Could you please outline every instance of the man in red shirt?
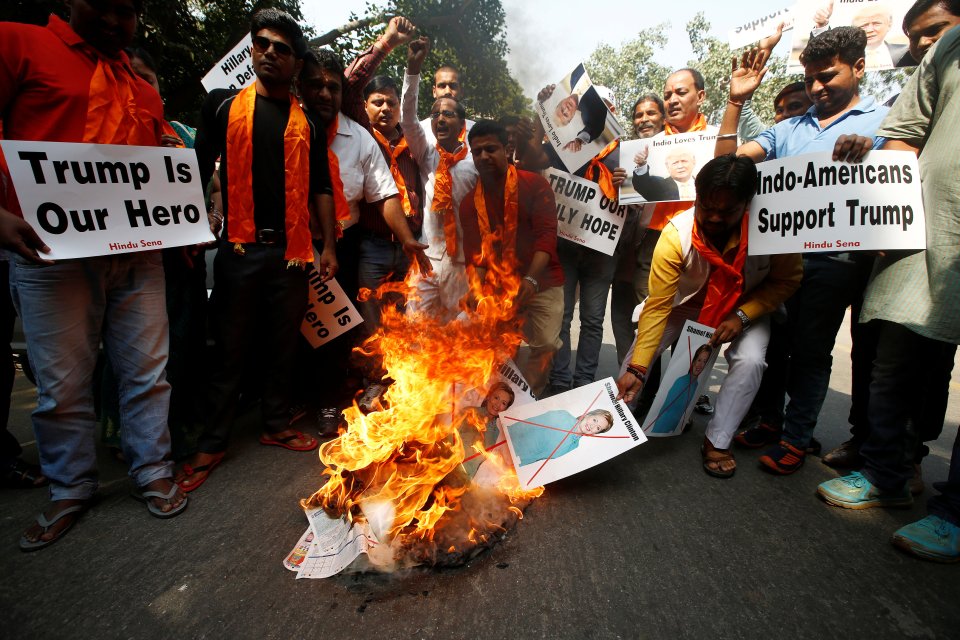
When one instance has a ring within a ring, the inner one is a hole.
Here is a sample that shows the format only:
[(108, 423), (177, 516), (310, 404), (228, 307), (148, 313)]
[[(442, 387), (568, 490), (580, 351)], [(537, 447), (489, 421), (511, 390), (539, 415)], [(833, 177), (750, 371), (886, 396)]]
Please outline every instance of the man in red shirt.
[(493, 121), (479, 121), (470, 129), (469, 144), (480, 179), (475, 188), (462, 199), (459, 212), (462, 229), (465, 261), (468, 270), (477, 270), (482, 280), (487, 268), (481, 255), (482, 240), (488, 234), (499, 234), (501, 241), (494, 244), (501, 261), (514, 262), (517, 274), (523, 274), (515, 304), (524, 318), (524, 332), (530, 351), (526, 361), (517, 363), (535, 395), (539, 396), (545, 385), (554, 353), (560, 346), (559, 336), (563, 310), (563, 273), (557, 254), (557, 225), (555, 200), (549, 183), (537, 174), (517, 169), (508, 162), (506, 151), (507, 133), (505, 128)]
[[(170, 389), (164, 373), (169, 349), (161, 252), (153, 251), (51, 262), (41, 257), (45, 247), (22, 218), (12, 189), (8, 189), (5, 208), (0, 206), (0, 245), (17, 253), (11, 268), (11, 286), (27, 339), (29, 356), (37, 379), (38, 405), (32, 417), (43, 472), (50, 480), (50, 506), (24, 534), (19, 546), (26, 551), (42, 548), (59, 539), (78, 519), (97, 490), (93, 372), (101, 340), (119, 379), (124, 454), (130, 462), (130, 474), (152, 514), (163, 519), (179, 514), (187, 505), (187, 498), (174, 483), (167, 423)], [(122, 49), (131, 43), (143, 2), (138, 0), (71, 0), (69, 23), (52, 15), (46, 28), (12, 23), (0, 23), (0, 110), (7, 139), (111, 144), (160, 145), (163, 120), (162, 104), (157, 91), (134, 73)]]

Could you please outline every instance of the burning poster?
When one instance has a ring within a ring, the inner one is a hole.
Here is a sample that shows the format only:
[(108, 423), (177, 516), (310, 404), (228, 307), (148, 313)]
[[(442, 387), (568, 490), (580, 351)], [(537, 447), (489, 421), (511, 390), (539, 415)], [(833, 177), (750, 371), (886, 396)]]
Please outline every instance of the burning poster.
[(865, 69), (869, 71), (915, 66), (919, 63), (909, 53), (909, 43), (901, 28), (904, 16), (915, 0), (800, 0), (793, 9), (794, 25), (792, 48), (788, 62), (787, 73), (803, 73), (803, 66), (798, 59), (811, 38), (833, 28), (841, 26), (851, 26), (863, 28), (867, 36), (865, 56)]
[(698, 398), (706, 389), (712, 369), (720, 350), (708, 344), (715, 329), (689, 320), (684, 325), (660, 384), (659, 390), (642, 425), (643, 432), (650, 437), (663, 437), (680, 434), (689, 418)]
[(621, 204), (669, 201), (692, 201), (696, 198), (695, 179), (699, 171), (709, 160), (713, 159), (716, 140), (716, 130), (693, 132), (668, 136), (659, 134), (651, 138), (621, 142), (621, 165), (626, 170), (628, 178), (621, 184), (620, 199)]
[(637, 422), (625, 404), (616, 401), (617, 387), (612, 377), (536, 402), (506, 411), (502, 418), (510, 452), (521, 486), (525, 488), (537, 487), (582, 471), (612, 458), (646, 441)]
[(538, 102), (535, 107), (548, 139), (569, 172), (573, 173), (600, 153), (608, 144), (622, 137), (624, 131), (591, 82), (584, 66), (581, 64), (556, 84), (552, 94), (542, 102)]

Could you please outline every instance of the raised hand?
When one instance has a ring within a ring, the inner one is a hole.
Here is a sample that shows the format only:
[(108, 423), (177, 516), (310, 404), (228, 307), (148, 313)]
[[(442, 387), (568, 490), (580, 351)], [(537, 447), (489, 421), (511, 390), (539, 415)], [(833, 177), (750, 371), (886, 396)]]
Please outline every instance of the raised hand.
[(822, 5), (815, 11), (813, 19), (816, 28), (822, 28), (828, 25), (831, 15), (832, 17), (833, 0), (830, 0)]
[(400, 16), (395, 16), (389, 22), (382, 38), (387, 47), (391, 49), (406, 44), (412, 40), (416, 31), (416, 27), (411, 21), (404, 17)]
[(732, 57), (732, 70), (729, 89), (729, 97), (731, 101), (741, 103), (751, 98), (759, 86), (763, 77), (767, 71), (766, 63), (770, 55), (770, 51), (765, 49), (753, 48), (743, 52), (739, 65), (736, 57)]
[(424, 35), (412, 41), (408, 45), (407, 68), (407, 72), (412, 75), (419, 75), (426, 57), (430, 50), (430, 39)]

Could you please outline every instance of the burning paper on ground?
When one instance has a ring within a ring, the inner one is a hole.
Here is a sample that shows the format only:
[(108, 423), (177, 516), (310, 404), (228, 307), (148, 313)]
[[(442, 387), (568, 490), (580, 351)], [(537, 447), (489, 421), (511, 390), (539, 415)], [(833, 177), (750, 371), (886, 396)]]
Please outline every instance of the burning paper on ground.
[[(445, 566), (463, 563), (501, 538), (522, 516), (522, 509), (543, 490), (520, 487), (516, 474), (497, 449), (488, 452), (484, 445), (490, 417), (479, 411), (458, 411), (457, 404), (465, 390), (482, 390), (485, 398), (497, 370), (514, 356), (523, 338), (514, 301), (521, 282), (514, 265), (499, 264), (487, 270), (484, 281), (471, 281), (471, 295), (477, 304), (468, 311), (469, 321), (445, 324), (426, 314), (406, 314), (389, 304), (384, 307), (380, 328), (358, 349), (367, 356), (379, 358), (392, 383), (383, 396), (383, 409), (364, 415), (355, 404), (344, 412), (347, 426), (339, 437), (322, 445), (319, 454), (328, 481), (301, 505), (339, 524), (312, 518), (316, 538), (301, 565), (306, 568), (321, 537), (316, 522), (323, 522), (336, 532), (337, 540), (349, 542), (329, 560), (309, 571), (317, 576), (348, 567), (386, 571), (418, 565)], [(409, 284), (395, 283), (379, 287), (374, 296), (411, 292)], [(490, 251), (496, 235), (484, 239), (484, 251)], [(464, 463), (478, 462), (473, 478)]]
[(713, 328), (688, 320), (684, 325), (660, 385), (659, 390), (643, 423), (643, 432), (650, 437), (662, 437), (680, 434), (691, 414), (698, 398), (706, 389), (712, 368), (720, 351), (709, 344), (710, 338), (714, 332)]
[(350, 523), (344, 518), (334, 518), (329, 516), (321, 509), (308, 509), (306, 513), (309, 525), (297, 545), (284, 561), (284, 565), (289, 569), (297, 572), (297, 578), (325, 578), (339, 573), (356, 561), (361, 554), (371, 554), (375, 552), (379, 544), (368, 523)]
[(522, 487), (533, 488), (572, 475), (606, 461), (646, 441), (638, 423), (624, 403), (616, 401), (617, 386), (611, 377), (549, 398), (504, 412), (502, 419), (511, 455)]

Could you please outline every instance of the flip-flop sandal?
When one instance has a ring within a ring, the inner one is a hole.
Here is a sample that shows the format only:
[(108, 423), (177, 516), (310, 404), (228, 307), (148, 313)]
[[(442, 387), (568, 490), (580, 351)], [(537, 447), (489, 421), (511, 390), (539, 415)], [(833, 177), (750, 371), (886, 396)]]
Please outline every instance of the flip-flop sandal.
[(131, 493), (131, 496), (139, 501), (144, 502), (150, 514), (157, 518), (164, 519), (172, 518), (180, 514), (186, 509), (189, 500), (188, 496), (184, 496), (184, 500), (177, 507), (165, 512), (154, 504), (150, 498), (158, 498), (169, 502), (176, 494), (177, 490), (181, 488), (176, 483), (172, 483), (170, 490), (165, 494), (159, 491), (154, 491), (150, 490), (146, 491), (139, 490)]
[[(279, 446), (292, 451), (304, 452), (316, 449), (318, 445), (318, 441), (311, 437), (307, 436), (301, 432), (295, 431), (292, 435), (281, 438), (269, 438), (262, 434), (259, 439), (260, 444), (270, 446)], [(295, 446), (288, 443), (297, 439), (307, 439), (310, 444)]]
[[(736, 466), (732, 469), (725, 471), (721, 469), (720, 464), (727, 461), (735, 461), (734, 456), (727, 450), (717, 449), (707, 441), (701, 446), (702, 464), (703, 470), (710, 476), (722, 479), (728, 479), (734, 476), (736, 470)], [(716, 468), (712, 468), (708, 465), (712, 464), (716, 464)], [(713, 456), (710, 454), (718, 454)]]
[(72, 514), (78, 514), (77, 517), (73, 518), (56, 536), (48, 540), (42, 540), (30, 541), (25, 536), (21, 536), (19, 543), (20, 550), (27, 552), (38, 550), (46, 547), (54, 543), (63, 537), (75, 525), (79, 518), (88, 508), (90, 504), (85, 503), (69, 506), (58, 513), (49, 521), (42, 512), (37, 518), (37, 522), (43, 529), (44, 534), (60, 520), (65, 517)]
[(182, 490), (188, 493), (193, 491), (200, 487), (209, 477), (212, 472), (220, 463), (224, 457), (223, 453), (206, 464), (194, 467), (188, 464), (184, 464), (183, 471), (185, 475), (185, 479), (188, 479), (195, 475), (204, 474), (200, 479), (188, 486), (182, 480), (179, 484)]

